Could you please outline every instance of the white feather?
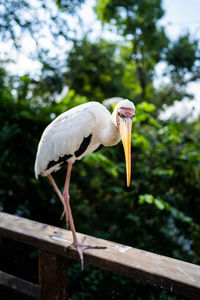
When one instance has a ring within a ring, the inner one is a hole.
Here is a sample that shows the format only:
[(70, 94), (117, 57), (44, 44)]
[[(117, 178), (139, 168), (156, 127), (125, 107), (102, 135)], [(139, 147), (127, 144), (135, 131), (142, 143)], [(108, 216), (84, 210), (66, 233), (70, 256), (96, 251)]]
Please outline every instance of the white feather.
[[(110, 118), (110, 114), (104, 106), (97, 102), (89, 102), (89, 103), (78, 106), (63, 113), (56, 118), (44, 131), (38, 146), (38, 148), (35, 165), (35, 174), (37, 179), (39, 174), (44, 175), (50, 174), (52, 170), (50, 169), (46, 171), (47, 166), (50, 161), (57, 161), (61, 157), (67, 154), (71, 154), (74, 156), (69, 160), (73, 162), (77, 159), (74, 154), (76, 150), (78, 150), (80, 145), (85, 137), (87, 137), (91, 134), (93, 134), (92, 140), (93, 140), (89, 148), (96, 144), (94, 133), (94, 129), (97, 128), (102, 118), (101, 119), (102, 114), (108, 118)], [(59, 168), (59, 166), (55, 166), (53, 170)]]
[[(73, 163), (75, 160), (80, 159), (84, 156), (94, 151), (101, 144), (108, 146), (117, 144), (120, 139), (119, 130), (116, 124), (117, 109), (121, 106), (119, 102), (111, 117), (110, 113), (105, 106), (97, 102), (88, 102), (90, 103), (83, 104), (73, 108), (63, 113), (47, 126), (43, 133), (40, 141), (38, 147), (35, 164), (35, 175), (37, 179), (39, 175), (46, 176), (52, 172), (57, 171), (60, 167), (59, 163), (47, 169), (48, 163), (52, 161), (57, 161), (65, 155), (71, 154), (73, 156), (67, 161)], [(91, 142), (84, 153), (78, 157), (75, 156), (75, 153), (79, 148), (84, 138), (88, 137), (91, 133), (92, 135)], [(123, 99), (122, 103), (129, 107), (133, 106), (132, 102)]]

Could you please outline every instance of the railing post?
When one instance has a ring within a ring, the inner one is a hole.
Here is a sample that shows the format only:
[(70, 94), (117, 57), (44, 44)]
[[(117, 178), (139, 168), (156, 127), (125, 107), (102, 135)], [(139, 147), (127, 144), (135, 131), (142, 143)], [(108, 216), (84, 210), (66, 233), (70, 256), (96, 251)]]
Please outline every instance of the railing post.
[(40, 300), (64, 300), (68, 299), (67, 293), (66, 274), (66, 269), (67, 265), (66, 258), (64, 258), (58, 255), (44, 251), (40, 249), (38, 250), (39, 266), (38, 265), (39, 273), (39, 288)]

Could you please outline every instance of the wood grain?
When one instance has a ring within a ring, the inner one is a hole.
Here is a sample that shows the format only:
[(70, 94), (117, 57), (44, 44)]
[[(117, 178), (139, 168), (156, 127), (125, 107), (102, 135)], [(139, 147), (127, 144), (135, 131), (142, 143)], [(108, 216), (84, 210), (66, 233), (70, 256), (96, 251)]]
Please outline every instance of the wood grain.
[[(100, 246), (106, 246), (107, 250), (93, 250), (95, 249), (86, 250), (84, 256), (85, 264), (90, 264), (137, 279), (170, 291), (176, 293), (195, 299), (200, 299), (200, 266), (181, 261), (175, 259), (134, 248), (89, 236), (77, 233), (79, 239), (86, 237), (85, 243)], [(34, 246), (39, 249), (65, 257), (79, 260), (79, 257), (75, 249), (65, 249), (72, 241), (72, 236), (70, 231), (51, 226), (19, 217), (10, 215), (5, 213), (0, 213), (0, 235)]]
[(39, 265), (39, 282), (40, 300), (47, 300), (45, 299), (52, 300), (64, 300), (68, 299), (67, 295), (67, 291), (66, 266), (66, 260), (65, 258), (52, 253), (46, 252), (45, 252), (41, 250), (38, 251)]
[(27, 299), (39, 299), (39, 289), (38, 285), (32, 283), (14, 276), (1, 271), (0, 272), (0, 286), (2, 286), (13, 290), (17, 292), (18, 293), (25, 295), (30, 298)]

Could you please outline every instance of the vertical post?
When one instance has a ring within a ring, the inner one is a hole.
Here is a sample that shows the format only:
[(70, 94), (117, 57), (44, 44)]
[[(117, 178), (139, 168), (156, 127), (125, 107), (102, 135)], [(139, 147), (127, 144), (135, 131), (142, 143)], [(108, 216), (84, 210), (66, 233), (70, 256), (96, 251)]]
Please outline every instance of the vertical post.
[(39, 288), (40, 300), (64, 300), (68, 299), (67, 293), (66, 276), (66, 258), (64, 258), (55, 254), (50, 253), (40, 249), (38, 250), (39, 264)]

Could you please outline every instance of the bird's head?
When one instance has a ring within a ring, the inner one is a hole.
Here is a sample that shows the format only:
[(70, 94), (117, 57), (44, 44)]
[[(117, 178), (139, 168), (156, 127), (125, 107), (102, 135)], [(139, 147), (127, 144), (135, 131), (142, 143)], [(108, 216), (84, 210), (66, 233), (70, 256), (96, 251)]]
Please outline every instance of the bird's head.
[(125, 155), (126, 164), (127, 182), (127, 186), (131, 185), (130, 184), (131, 172), (131, 136), (132, 124), (132, 120), (135, 115), (135, 105), (130, 101), (126, 99), (121, 101), (116, 105), (112, 115), (113, 121), (118, 128), (120, 133), (124, 149)]

